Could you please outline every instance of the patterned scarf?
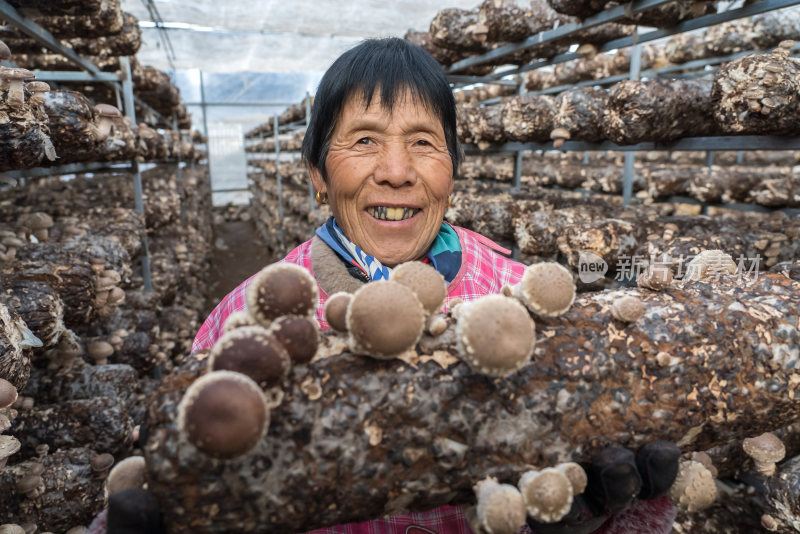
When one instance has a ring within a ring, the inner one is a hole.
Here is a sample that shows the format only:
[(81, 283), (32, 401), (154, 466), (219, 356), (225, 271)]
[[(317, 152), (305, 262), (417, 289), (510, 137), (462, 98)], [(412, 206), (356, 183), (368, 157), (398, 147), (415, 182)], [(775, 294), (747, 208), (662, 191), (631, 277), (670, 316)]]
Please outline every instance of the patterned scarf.
[[(338, 254), (342, 260), (346, 264), (351, 275), (365, 281), (385, 280), (389, 278), (390, 268), (382, 265), (380, 261), (368, 254), (347, 238), (335, 222), (334, 218), (330, 217), (325, 223), (316, 230), (316, 234)], [(445, 279), (448, 284), (456, 277), (461, 265), (461, 248), (458, 236), (453, 228), (448, 224), (443, 222), (431, 247), (423, 261), (432, 265)]]

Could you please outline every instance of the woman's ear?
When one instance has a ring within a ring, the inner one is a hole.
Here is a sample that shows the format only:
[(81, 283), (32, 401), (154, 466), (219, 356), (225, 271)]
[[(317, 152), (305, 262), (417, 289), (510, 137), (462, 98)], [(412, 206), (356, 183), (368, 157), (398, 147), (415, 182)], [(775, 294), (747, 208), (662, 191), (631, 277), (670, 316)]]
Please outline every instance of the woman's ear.
[(327, 193), (327, 185), (322, 177), (322, 175), (318, 168), (313, 166), (309, 166), (308, 171), (314, 188), (317, 192), (322, 193)]

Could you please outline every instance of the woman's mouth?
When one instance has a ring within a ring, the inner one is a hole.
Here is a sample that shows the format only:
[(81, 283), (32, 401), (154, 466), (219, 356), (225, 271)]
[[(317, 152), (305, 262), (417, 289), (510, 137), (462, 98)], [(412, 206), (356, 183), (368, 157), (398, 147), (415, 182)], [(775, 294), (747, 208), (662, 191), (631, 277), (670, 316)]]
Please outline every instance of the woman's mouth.
[(399, 221), (409, 219), (421, 211), (419, 208), (405, 207), (372, 206), (371, 206), (366, 209), (369, 214), (375, 218), (380, 220), (395, 221)]

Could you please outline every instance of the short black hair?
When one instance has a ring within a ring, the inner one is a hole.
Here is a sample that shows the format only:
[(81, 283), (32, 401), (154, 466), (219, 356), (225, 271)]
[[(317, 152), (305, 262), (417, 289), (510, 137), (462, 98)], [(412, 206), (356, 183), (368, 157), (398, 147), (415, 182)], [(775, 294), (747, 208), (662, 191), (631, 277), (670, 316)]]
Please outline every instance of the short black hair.
[(302, 145), (302, 157), (307, 164), (319, 169), (323, 179), (328, 180), (325, 164), (333, 132), (342, 110), (350, 97), (360, 92), (368, 108), (376, 88), (380, 86), (380, 99), (382, 107), (391, 112), (396, 101), (407, 90), (437, 116), (441, 121), (449, 154), (451, 158), (454, 178), (464, 156), (456, 132), (456, 111), (454, 98), (443, 69), (429, 53), (417, 45), (400, 38), (367, 39), (344, 53), (334, 62), (321, 79), (315, 98), (310, 120)]

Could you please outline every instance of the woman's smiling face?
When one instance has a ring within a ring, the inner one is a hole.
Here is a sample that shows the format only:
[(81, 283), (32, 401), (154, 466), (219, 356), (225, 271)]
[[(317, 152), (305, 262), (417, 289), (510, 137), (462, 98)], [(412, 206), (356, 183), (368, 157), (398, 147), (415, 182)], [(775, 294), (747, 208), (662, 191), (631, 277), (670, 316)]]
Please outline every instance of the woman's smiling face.
[(328, 180), (324, 181), (318, 169), (309, 169), (316, 190), (327, 194), (334, 217), (345, 235), (363, 250), (388, 266), (422, 258), (430, 247), (440, 228), (453, 186), (453, 167), (441, 120), (408, 91), (399, 94), (390, 113), (380, 102), (380, 90), (376, 89), (368, 108), (359, 94), (346, 102), (331, 138), (330, 146), (325, 163)]

